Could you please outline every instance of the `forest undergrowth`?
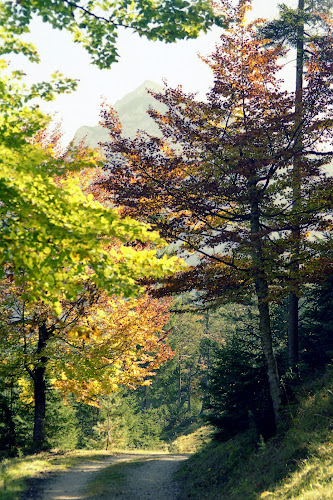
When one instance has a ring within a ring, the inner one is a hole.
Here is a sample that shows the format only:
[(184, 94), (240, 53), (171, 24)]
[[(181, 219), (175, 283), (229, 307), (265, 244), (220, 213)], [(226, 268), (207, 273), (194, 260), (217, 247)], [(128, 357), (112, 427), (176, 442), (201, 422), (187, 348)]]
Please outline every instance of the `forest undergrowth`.
[(183, 498), (199, 499), (240, 500), (269, 499), (321, 500), (333, 498), (333, 445), (332, 441), (333, 419), (333, 370), (331, 365), (324, 375), (314, 381), (305, 383), (296, 391), (294, 402), (284, 407), (285, 419), (277, 435), (266, 442), (261, 439), (257, 440), (251, 429), (224, 442), (215, 439), (181, 466), (180, 476), (183, 481)]

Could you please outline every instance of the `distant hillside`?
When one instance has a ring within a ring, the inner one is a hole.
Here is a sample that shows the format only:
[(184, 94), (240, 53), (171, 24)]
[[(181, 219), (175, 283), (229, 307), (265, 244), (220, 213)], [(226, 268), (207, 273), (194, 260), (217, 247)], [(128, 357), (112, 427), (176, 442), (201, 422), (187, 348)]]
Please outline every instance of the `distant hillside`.
[[(147, 112), (149, 106), (153, 106), (157, 110), (163, 111), (164, 107), (158, 102), (147, 92), (147, 88), (156, 91), (164, 90), (162, 86), (150, 81), (145, 81), (142, 85), (132, 92), (128, 94), (114, 104), (113, 108), (118, 112), (123, 128), (123, 135), (126, 137), (134, 137), (138, 129), (143, 130), (154, 135), (159, 135), (159, 130), (156, 124), (149, 116)], [(109, 140), (108, 130), (99, 125), (94, 127), (84, 126), (80, 127), (77, 131), (74, 138), (74, 144), (77, 145), (84, 139), (85, 144), (93, 148), (98, 147), (99, 143)]]

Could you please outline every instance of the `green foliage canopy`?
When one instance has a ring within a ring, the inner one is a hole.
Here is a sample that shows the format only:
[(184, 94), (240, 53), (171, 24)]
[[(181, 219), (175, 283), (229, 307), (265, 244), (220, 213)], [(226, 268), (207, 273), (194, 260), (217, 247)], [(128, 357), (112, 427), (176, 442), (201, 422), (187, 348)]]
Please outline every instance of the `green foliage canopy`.
[[(79, 182), (72, 173), (97, 164), (93, 156), (74, 150), (60, 155), (51, 147), (42, 147), (34, 138), (39, 131), (47, 126), (48, 120), (34, 103), (34, 98), (38, 96), (46, 100), (54, 99), (55, 94), (70, 91), (75, 87), (75, 82), (60, 75), (53, 75), (53, 80), (28, 87), (24, 84), (24, 74), (19, 71), (10, 71), (7, 63), (3, 58), (0, 62), (0, 201), (0, 220), (1, 228), (0, 249), (1, 277), (10, 275), (16, 284), (24, 286), (30, 300), (38, 300), (42, 296), (45, 303), (52, 304), (59, 312), (61, 298), (72, 299), (80, 292), (80, 284), (88, 278), (98, 286), (112, 293), (130, 295), (137, 289), (136, 280), (144, 276), (162, 274), (173, 267), (175, 261), (166, 257), (158, 259), (155, 250), (147, 249), (137, 251), (126, 243), (136, 240), (158, 244), (162, 242), (157, 234), (151, 231), (149, 227), (128, 218), (122, 219), (111, 209), (102, 205), (83, 193)], [(34, 47), (18, 39), (15, 33), (15, 27), (10, 26), (11, 32), (2, 27), (0, 34), (0, 54), (22, 51), (32, 61), (38, 60)], [(121, 243), (116, 250), (108, 250), (115, 237)]]
[(137, 251), (131, 247), (122, 246), (116, 251), (108, 251), (107, 246), (115, 237), (124, 242), (136, 239), (159, 242), (157, 233), (148, 232), (150, 228), (127, 218), (123, 220), (113, 211), (84, 195), (76, 181), (70, 178), (58, 186), (50, 174), (58, 170), (57, 162), (53, 163), (51, 158), (39, 148), (31, 144), (27, 143), (16, 149), (10, 149), (2, 142), (0, 185), (2, 237), (0, 241), (1, 253), (1, 262), (8, 267), (0, 274), (11, 273), (17, 284), (28, 284), (30, 298), (38, 300), (42, 293), (45, 300), (56, 301), (65, 293), (66, 298), (73, 298), (77, 294), (78, 283), (90, 278), (101, 288), (105, 288), (110, 292), (130, 295), (133, 291), (135, 280), (148, 274), (157, 274), (171, 268), (173, 260), (168, 258), (157, 259), (154, 250)]
[(118, 31), (120, 27), (128, 28), (150, 40), (162, 40), (166, 42), (173, 42), (180, 39), (196, 38), (202, 30), (206, 32), (214, 23), (223, 25), (223, 19), (215, 13), (209, 1), (205, 0), (164, 0), (159, 2), (152, 0), (118, 0), (117, 2), (108, 0), (78, 0), (74, 1), (66, 0), (18, 0), (5, 2), (0, 12), (0, 24), (9, 26), (12, 31), (19, 35), (26, 31), (33, 16), (37, 16), (57, 29), (65, 29), (71, 33), (75, 42), (83, 45), (90, 55), (92, 62), (100, 68), (105, 68), (117, 60), (118, 55), (116, 45)]

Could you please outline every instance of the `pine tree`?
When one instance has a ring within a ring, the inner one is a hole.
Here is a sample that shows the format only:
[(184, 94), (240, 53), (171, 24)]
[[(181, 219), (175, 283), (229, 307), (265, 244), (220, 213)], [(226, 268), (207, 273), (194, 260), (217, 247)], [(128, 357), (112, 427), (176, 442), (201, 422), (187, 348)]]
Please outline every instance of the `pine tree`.
[[(330, 31), (330, 15), (333, 5), (332, 0), (298, 0), (297, 9), (291, 9), (284, 4), (280, 5), (280, 18), (269, 22), (259, 30), (262, 38), (268, 38), (272, 42), (279, 44), (287, 44), (296, 49), (295, 107), (295, 146), (302, 149), (303, 103), (303, 93), (305, 65), (308, 55), (311, 51), (311, 45), (314, 41), (325, 37)], [(294, 161), (292, 181), (293, 193), (292, 209), (294, 214), (292, 233), (294, 243), (292, 253), (291, 273), (297, 278), (299, 274), (299, 259), (301, 232), (300, 222), (298, 213), (300, 209), (300, 200), (302, 196), (302, 168), (299, 161)], [(301, 291), (297, 284), (289, 294), (288, 344), (289, 366), (295, 371), (299, 358), (298, 332), (299, 326), (299, 298)]]

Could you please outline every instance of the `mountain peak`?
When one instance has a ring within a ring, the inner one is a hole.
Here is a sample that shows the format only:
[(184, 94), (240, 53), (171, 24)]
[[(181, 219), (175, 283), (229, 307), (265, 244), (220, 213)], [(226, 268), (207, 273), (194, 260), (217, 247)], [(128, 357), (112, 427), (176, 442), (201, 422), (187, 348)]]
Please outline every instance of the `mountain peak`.
[(162, 86), (154, 82), (148, 80), (143, 83), (137, 88), (123, 97), (114, 104), (114, 109), (118, 111), (125, 106), (126, 106), (132, 101), (138, 99), (144, 99), (145, 101), (149, 101), (149, 104), (153, 104), (154, 100), (150, 95), (147, 90), (152, 90), (158, 92), (163, 90)]
[[(138, 88), (126, 95), (115, 103), (113, 107), (118, 114), (123, 127), (123, 131), (122, 135), (126, 137), (134, 137), (139, 129), (147, 132), (153, 135), (160, 135), (159, 129), (153, 119), (148, 115), (147, 111), (150, 106), (163, 112), (166, 107), (152, 97), (147, 91), (147, 88), (157, 92), (163, 91), (163, 87), (157, 83), (147, 80), (141, 84)], [(77, 144), (83, 140), (86, 145), (93, 148), (99, 147), (99, 142), (107, 142), (109, 138), (108, 130), (100, 126), (90, 127), (86, 126), (82, 126), (77, 131), (74, 138), (74, 143)]]

